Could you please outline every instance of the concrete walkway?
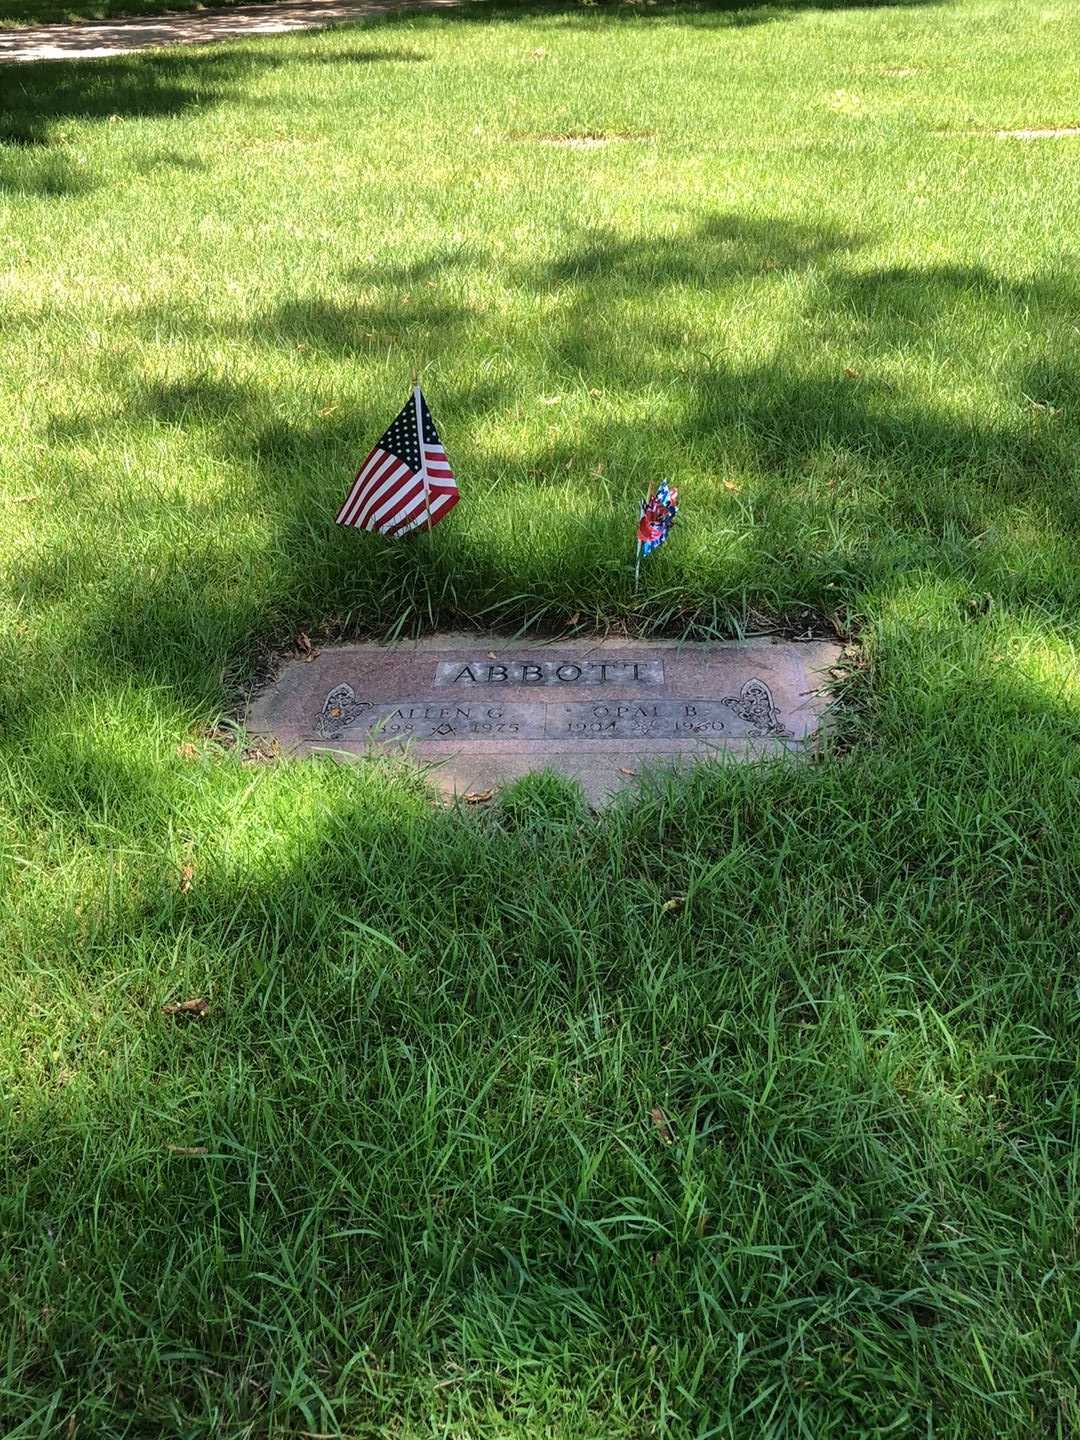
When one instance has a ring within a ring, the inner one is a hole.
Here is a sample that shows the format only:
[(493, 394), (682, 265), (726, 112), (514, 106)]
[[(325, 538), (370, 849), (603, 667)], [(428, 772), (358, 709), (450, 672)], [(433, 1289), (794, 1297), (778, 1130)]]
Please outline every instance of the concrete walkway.
[(379, 15), (449, 8), (458, 0), (311, 0), (307, 3), (286, 3), (237, 6), (227, 10), (199, 11), (98, 22), (43, 26), (14, 30), (0, 30), (0, 62), (104, 58), (175, 44), (200, 44), (332, 26)]

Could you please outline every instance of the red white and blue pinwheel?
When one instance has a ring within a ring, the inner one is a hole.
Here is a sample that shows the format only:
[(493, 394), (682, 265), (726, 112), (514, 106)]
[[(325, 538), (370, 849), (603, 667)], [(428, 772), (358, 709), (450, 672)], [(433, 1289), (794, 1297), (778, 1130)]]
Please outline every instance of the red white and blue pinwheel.
[(654, 493), (642, 500), (637, 533), (637, 561), (635, 569), (635, 586), (637, 582), (641, 558), (653, 552), (667, 539), (678, 513), (678, 490), (664, 481)]

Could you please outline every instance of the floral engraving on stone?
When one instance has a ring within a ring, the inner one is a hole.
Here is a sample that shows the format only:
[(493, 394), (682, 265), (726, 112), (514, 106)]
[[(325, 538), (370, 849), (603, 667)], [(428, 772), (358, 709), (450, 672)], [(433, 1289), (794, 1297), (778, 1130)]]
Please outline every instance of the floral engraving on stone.
[(367, 701), (357, 701), (352, 686), (340, 683), (327, 694), (315, 726), (315, 731), (322, 739), (333, 740), (339, 739), (345, 730), (353, 726), (373, 708), (372, 703)]
[(744, 682), (737, 697), (726, 697), (721, 703), (752, 727), (749, 733), (751, 738), (760, 738), (768, 736), (785, 736), (792, 733), (781, 724), (779, 713), (774, 704), (771, 692), (767, 684), (758, 678), (753, 678)]

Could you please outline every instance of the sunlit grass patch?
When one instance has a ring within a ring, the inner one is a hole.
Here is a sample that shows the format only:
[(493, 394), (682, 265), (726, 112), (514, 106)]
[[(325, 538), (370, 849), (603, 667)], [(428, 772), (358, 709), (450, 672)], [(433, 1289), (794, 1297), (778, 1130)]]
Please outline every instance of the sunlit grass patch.
[[(1058, 123), (1067, 112), (1075, 17), (1034, 3), (574, 7), (559, 1), (241, 45), (19, 71), (0, 122), (0, 522), (0, 1096), (5, 1118), (0, 1260), (8, 1319), (0, 1407), (8, 1434), (258, 1434), (632, 1437), (1067, 1434), (1077, 1415), (1076, 857), (1078, 760), (1076, 272), (1064, 243), (1079, 221), (1073, 142), (997, 142), (992, 130)], [(413, 636), (440, 626), (718, 637), (773, 630), (851, 636), (835, 733), (811, 765), (705, 767), (592, 817), (557, 776), (533, 776), (483, 806), (442, 808), (404, 767), (293, 761), (252, 745), (238, 720), (246, 691), (298, 637)], [(416, 362), (465, 496), (445, 527), (396, 547), (333, 527), (355, 465), (400, 405)], [(633, 588), (633, 536), (641, 493), (664, 477), (681, 489), (680, 525)], [(573, 151), (522, 136), (641, 137)], [(162, 1010), (201, 998), (201, 1020)]]

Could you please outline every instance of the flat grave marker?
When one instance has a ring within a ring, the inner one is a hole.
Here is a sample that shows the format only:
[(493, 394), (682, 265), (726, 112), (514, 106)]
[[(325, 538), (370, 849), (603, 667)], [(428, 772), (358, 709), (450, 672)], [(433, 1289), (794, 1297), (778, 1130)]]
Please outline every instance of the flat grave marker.
[(537, 769), (552, 769), (579, 781), (589, 801), (599, 803), (652, 769), (684, 766), (709, 757), (751, 761), (787, 751), (804, 752), (821, 726), (830, 702), (825, 687), (843, 649), (834, 642), (709, 642), (601, 640), (509, 641), (502, 637), (445, 634), (393, 646), (368, 644), (327, 647), (312, 660), (292, 660), (252, 704), (248, 723), (254, 732), (274, 736), (285, 750), (300, 754), (322, 752), (348, 757), (388, 751), (405, 754), (430, 771), (430, 779), (445, 793), (483, 793)]

